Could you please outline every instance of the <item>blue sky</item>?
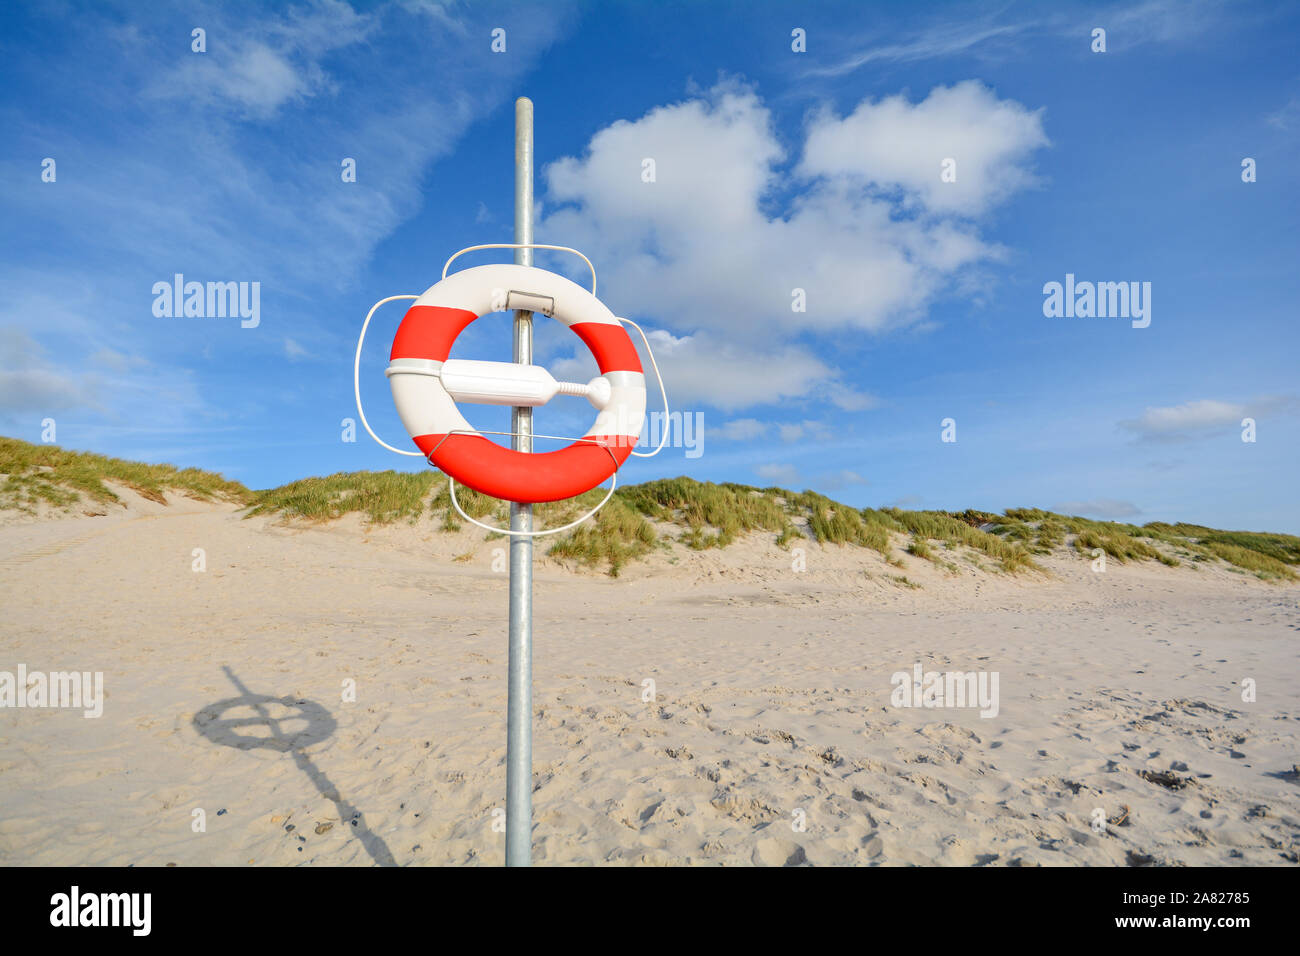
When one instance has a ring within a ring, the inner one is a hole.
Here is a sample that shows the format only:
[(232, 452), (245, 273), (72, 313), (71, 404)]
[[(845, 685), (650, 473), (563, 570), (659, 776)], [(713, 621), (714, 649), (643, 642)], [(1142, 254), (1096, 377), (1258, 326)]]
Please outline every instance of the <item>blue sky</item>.
[[(1295, 478), (1300, 432), (1297, 150), (1300, 146), (1300, 7), (1257, 3), (1017, 4), (436, 4), (410, 1), (366, 4), (27, 4), (0, 11), (3, 257), (0, 273), (0, 432), (37, 442), (51, 417), (61, 446), (218, 470), (255, 488), (339, 470), (423, 467), (368, 441), (342, 442), (342, 419), (355, 418), (350, 367), (361, 317), (380, 296), (424, 291), (459, 247), (512, 239), (513, 98), (531, 96), (537, 113), (537, 241), (581, 247), (598, 267), (602, 300), (651, 331), (675, 407), (704, 416), (702, 455), (678, 446), (622, 469), (623, 482), (670, 475), (813, 488), (854, 504), (956, 509), (1037, 506), (1133, 521), (1184, 520), (1229, 527), (1300, 532)], [(179, 273), (194, 281), (260, 282), (260, 319), (155, 317), (153, 286)], [(1077, 281), (1151, 283), (1150, 319), (1045, 317), (1044, 285)], [(401, 304), (377, 316), (361, 371), (368, 416), (386, 439), (404, 443), (382, 373)], [(593, 368), (566, 331), (547, 322), (538, 327), (538, 360), (568, 378)], [(457, 342), (457, 357), (509, 358), (508, 317), (484, 317)], [(569, 398), (537, 412), (538, 431), (580, 435), (591, 410)], [(471, 409), (480, 427), (504, 427), (504, 409)], [(538, 263), (580, 279), (582, 266), (542, 256)], [(206, 30), (206, 53), (191, 51), (193, 28)], [(343, 158), (356, 159), (356, 183), (341, 180)], [(1245, 417), (1256, 420), (1256, 442), (1241, 441)], [(506, 29), (505, 53), (490, 50), (496, 27)], [(1106, 52), (1092, 52), (1094, 28), (1106, 30)], [(805, 290), (806, 312), (791, 311), (793, 289)], [(946, 418), (956, 421), (956, 442), (940, 441)], [(792, 50), (793, 29), (806, 31), (806, 53)], [(655, 182), (642, 182), (643, 159), (655, 159)], [(1246, 157), (1255, 160), (1257, 181), (1241, 180)], [(955, 160), (956, 182), (942, 181), (944, 160)]]

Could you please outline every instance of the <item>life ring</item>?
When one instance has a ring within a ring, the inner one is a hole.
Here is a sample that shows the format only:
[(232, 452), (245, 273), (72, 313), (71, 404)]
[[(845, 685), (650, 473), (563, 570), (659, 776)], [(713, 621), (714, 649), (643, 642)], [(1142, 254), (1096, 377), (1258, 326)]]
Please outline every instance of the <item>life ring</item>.
[[(628, 333), (607, 307), (590, 292), (564, 277), (532, 266), (493, 264), (470, 268), (442, 279), (419, 296), (404, 316), (395, 336), (386, 373), (397, 410), (407, 432), (431, 463), (461, 483), (487, 495), (520, 503), (538, 503), (574, 497), (602, 484), (626, 460), (639, 439), (646, 409), (645, 379), (639, 355)], [(506, 448), (481, 435), (467, 422), (438, 376), (457, 337), (470, 323), (486, 313), (523, 308), (554, 317), (575, 333), (592, 352), (602, 377), (610, 384), (610, 397), (583, 438), (558, 451), (530, 454)]]

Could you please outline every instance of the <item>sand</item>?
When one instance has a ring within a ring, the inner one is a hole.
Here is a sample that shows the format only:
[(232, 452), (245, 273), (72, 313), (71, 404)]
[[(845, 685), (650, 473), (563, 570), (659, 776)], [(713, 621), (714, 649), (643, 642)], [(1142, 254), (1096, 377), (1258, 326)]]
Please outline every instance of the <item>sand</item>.
[[(901, 570), (862, 549), (804, 543), (804, 572), (764, 534), (719, 551), (664, 550), (615, 579), (539, 559), (535, 592), (534, 862), (545, 864), (1289, 865), (1299, 850), (1300, 586), (1270, 584), (1224, 569), (1110, 563), (1104, 574), (1066, 553), (1043, 559), (1050, 575), (994, 573), (958, 556), (956, 575), (908, 555)], [(0, 528), (0, 671), (103, 671), (106, 702), (98, 720), (71, 709), (0, 709), (0, 864), (176, 865), (500, 864), (503, 860), (506, 579), (503, 540), (404, 526), (368, 530), (351, 518), (324, 526), (292, 525), (174, 496), (162, 506), (122, 491), (127, 507), (101, 507), (102, 516), (7, 518)], [(923, 670), (998, 673), (998, 710), (891, 706), (891, 674)], [(1257, 700), (1242, 700), (1246, 678), (1256, 681)], [(194, 548), (204, 549), (206, 570), (193, 571)]]

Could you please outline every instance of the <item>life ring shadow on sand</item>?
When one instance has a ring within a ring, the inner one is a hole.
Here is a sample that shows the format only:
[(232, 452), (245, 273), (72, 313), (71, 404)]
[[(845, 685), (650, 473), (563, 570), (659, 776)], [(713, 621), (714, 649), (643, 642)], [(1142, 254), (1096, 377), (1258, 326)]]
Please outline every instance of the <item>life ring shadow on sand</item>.
[[(311, 746), (330, 737), (337, 728), (337, 721), (323, 706), (313, 701), (291, 697), (246, 694), (219, 701), (204, 708), (195, 714), (192, 722), (200, 734), (215, 743), (243, 750), (267, 749), (279, 752), (289, 752)], [(242, 708), (252, 708), (257, 715), (249, 717), (222, 717), (226, 713)], [(265, 735), (253, 735), (238, 732), (245, 727), (266, 727), (270, 732)], [(303, 721), (307, 725), (299, 730), (294, 728)], [(289, 711), (282, 716), (271, 715), (283, 711)]]
[[(367, 827), (362, 813), (342, 797), (337, 788), (306, 752), (306, 748), (329, 738), (337, 728), (337, 721), (326, 708), (316, 702), (291, 696), (278, 697), (252, 694), (226, 665), (222, 669), (240, 692), (240, 696), (225, 699), (203, 708), (194, 715), (192, 722), (199, 734), (214, 743), (246, 751), (260, 749), (292, 754), (295, 762), (322, 795), (335, 804), (342, 825), (356, 837), (377, 865), (394, 866), (396, 862), (384, 841)], [(255, 716), (227, 717), (221, 716), (241, 708), (251, 708)], [(241, 734), (241, 728), (267, 727), (267, 735)], [(286, 714), (275, 716), (277, 710), (286, 710)]]

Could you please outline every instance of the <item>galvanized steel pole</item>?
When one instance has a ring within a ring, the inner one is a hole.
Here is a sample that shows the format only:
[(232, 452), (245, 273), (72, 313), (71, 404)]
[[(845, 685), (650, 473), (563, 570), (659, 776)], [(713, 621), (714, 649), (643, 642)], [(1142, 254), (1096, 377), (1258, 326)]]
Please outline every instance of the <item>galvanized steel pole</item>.
[[(531, 861), (531, 809), (532, 775), (531, 767), (532, 577), (533, 539), (526, 536), (511, 536), (509, 553), (509, 607), (506, 827), (506, 866), (529, 866)], [(515, 243), (533, 243), (533, 103), (522, 96), (516, 100), (515, 129)], [(515, 310), (513, 328), (513, 360), (518, 363), (532, 364), (532, 311)], [(514, 407), (511, 415), (512, 449), (529, 454), (532, 450), (532, 408)], [(533, 510), (531, 504), (510, 504), (510, 526), (513, 531), (533, 530)], [(532, 249), (515, 249), (514, 262), (519, 265), (532, 265)]]

